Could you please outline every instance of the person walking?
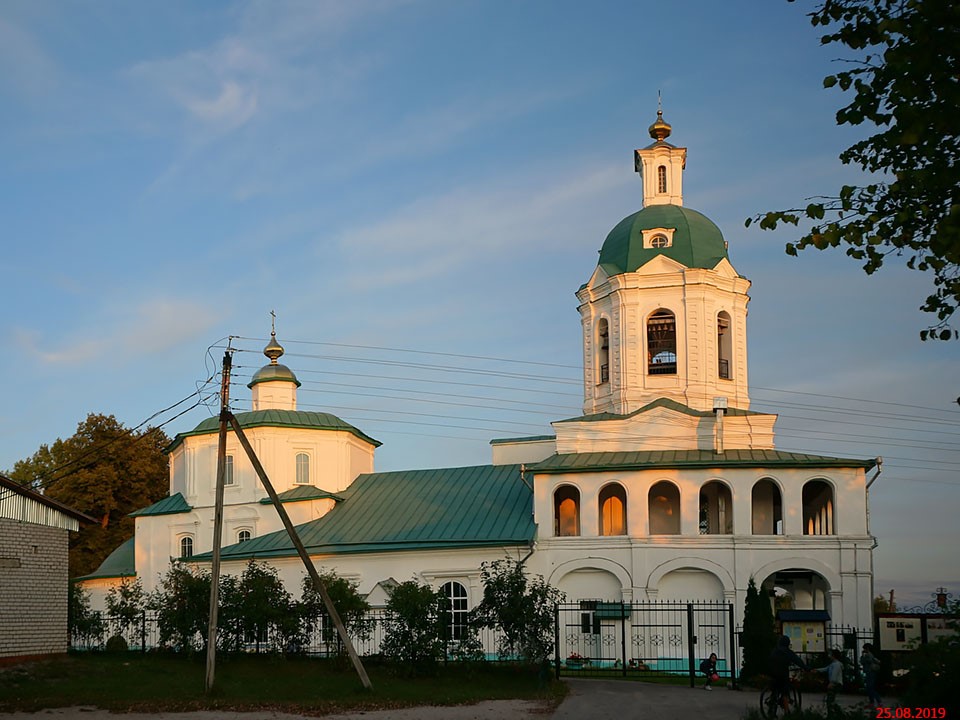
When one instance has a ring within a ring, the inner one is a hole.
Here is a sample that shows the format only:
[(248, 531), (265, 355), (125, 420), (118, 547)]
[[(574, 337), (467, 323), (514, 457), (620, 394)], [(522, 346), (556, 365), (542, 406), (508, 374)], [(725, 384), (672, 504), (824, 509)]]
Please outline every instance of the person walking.
[(700, 665), (700, 670), (706, 677), (704, 688), (705, 690), (712, 691), (712, 683), (720, 678), (717, 672), (717, 656), (714, 652), (708, 658), (703, 660)]
[(869, 704), (871, 709), (882, 706), (882, 701), (876, 689), (877, 678), (880, 668), (880, 662), (874, 653), (874, 649), (871, 643), (865, 643), (860, 658), (860, 663), (864, 676), (865, 689), (868, 697)]

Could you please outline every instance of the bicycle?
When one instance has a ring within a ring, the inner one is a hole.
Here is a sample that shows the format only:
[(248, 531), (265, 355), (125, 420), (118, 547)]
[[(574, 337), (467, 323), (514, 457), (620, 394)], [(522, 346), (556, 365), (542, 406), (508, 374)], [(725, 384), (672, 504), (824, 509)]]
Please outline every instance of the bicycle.
[(771, 685), (766, 687), (760, 694), (760, 713), (765, 720), (772, 720), (783, 717), (789, 713), (799, 711), (802, 705), (802, 695), (793, 677), (786, 692), (780, 692)]

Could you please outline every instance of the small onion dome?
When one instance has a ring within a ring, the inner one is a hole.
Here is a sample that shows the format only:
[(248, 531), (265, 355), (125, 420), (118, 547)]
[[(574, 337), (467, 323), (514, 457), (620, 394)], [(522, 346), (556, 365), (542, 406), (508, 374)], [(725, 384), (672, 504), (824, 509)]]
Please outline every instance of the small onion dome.
[(271, 381), (282, 381), (295, 383), (297, 387), (302, 386), (293, 371), (286, 366), (278, 363), (278, 359), (284, 354), (284, 349), (276, 339), (276, 333), (272, 331), (270, 340), (262, 352), (271, 362), (256, 372), (247, 387), (250, 388), (259, 383)]
[(663, 120), (663, 115), (662, 110), (658, 110), (657, 115), (657, 119), (648, 129), (650, 136), (658, 142), (664, 141), (672, 133), (672, 126)]

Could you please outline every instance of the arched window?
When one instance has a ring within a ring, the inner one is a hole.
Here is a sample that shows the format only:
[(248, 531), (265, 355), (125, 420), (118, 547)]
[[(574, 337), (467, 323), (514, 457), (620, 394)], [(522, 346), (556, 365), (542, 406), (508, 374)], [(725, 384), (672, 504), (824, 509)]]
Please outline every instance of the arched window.
[(667, 169), (663, 164), (657, 167), (657, 179), (658, 193), (667, 193)]
[(600, 525), (600, 536), (626, 535), (626, 502), (625, 489), (620, 485), (615, 483), (606, 486), (602, 489), (599, 495)]
[(665, 481), (661, 481), (652, 486), (648, 495), (648, 511), (650, 535), (671, 535), (680, 534), (680, 498), (679, 489), (672, 483)]
[(812, 480), (804, 485), (802, 493), (804, 535), (834, 535), (834, 507), (833, 490), (830, 484), (822, 480)]
[(239, 531), (237, 535), (237, 542), (241, 543), (249, 541), (251, 538), (251, 531), (243, 529)]
[(573, 486), (562, 486), (556, 490), (554, 496), (555, 536), (578, 536), (580, 532), (579, 512), (580, 496), (579, 491)]
[(648, 318), (647, 325), (647, 336), (648, 370), (649, 374), (676, 374), (677, 370), (676, 339), (676, 323), (674, 314), (667, 309), (659, 309)]
[(730, 490), (724, 483), (717, 481), (711, 481), (701, 487), (699, 501), (699, 531), (701, 535), (712, 534), (733, 534), (733, 521), (732, 498)]
[(608, 383), (609, 379), (609, 327), (608, 322), (605, 318), (601, 318), (598, 324), (597, 341), (598, 350), (597, 354), (598, 362), (598, 384)]
[(235, 481), (234, 476), (234, 457), (231, 455), (226, 455), (224, 459), (224, 486), (233, 486)]
[(192, 557), (194, 550), (194, 542), (192, 536), (185, 536), (180, 539), (180, 558), (188, 558)]
[(650, 240), (650, 247), (657, 249), (669, 247), (671, 244), (669, 240), (666, 235), (658, 234), (653, 236)]
[(759, 480), (752, 488), (752, 533), (760, 535), (783, 535), (782, 502), (780, 488), (769, 478)]
[(468, 610), (467, 592), (464, 586), (458, 582), (452, 581), (442, 585), (442, 593), (449, 603), (450, 620), (448, 640), (459, 640), (463, 638), (467, 626)]
[(308, 454), (300, 452), (296, 456), (296, 484), (310, 484), (310, 458)]
[(722, 310), (717, 317), (717, 339), (718, 361), (718, 376), (722, 379), (729, 379), (733, 376), (731, 374), (732, 356), (732, 340), (730, 330), (730, 315)]

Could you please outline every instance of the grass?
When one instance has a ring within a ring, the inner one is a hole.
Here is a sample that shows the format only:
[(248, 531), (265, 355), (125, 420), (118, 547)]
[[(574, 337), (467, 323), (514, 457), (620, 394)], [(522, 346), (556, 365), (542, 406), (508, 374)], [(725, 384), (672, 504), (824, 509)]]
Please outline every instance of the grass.
[(401, 676), (382, 666), (365, 666), (374, 688), (365, 691), (349, 663), (346, 668), (336, 661), (258, 656), (218, 657), (215, 688), (209, 695), (204, 692), (205, 659), (156, 654), (105, 654), (96, 653), (9, 667), (0, 669), (0, 712), (33, 711), (54, 707), (93, 706), (117, 712), (193, 711), (215, 709), (241, 711), (264, 710), (313, 714), (406, 707), (420, 705), (460, 705), (498, 699), (519, 699), (539, 701), (546, 707), (555, 707), (565, 695), (566, 687), (550, 679), (544, 685), (535, 671), (514, 666), (444, 667), (434, 676), (412, 678)]

